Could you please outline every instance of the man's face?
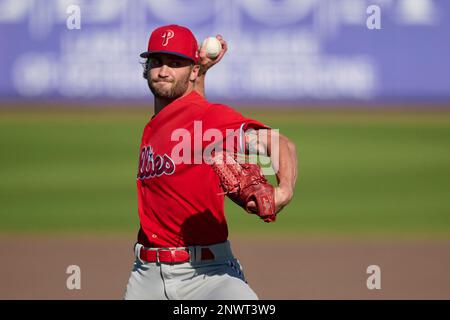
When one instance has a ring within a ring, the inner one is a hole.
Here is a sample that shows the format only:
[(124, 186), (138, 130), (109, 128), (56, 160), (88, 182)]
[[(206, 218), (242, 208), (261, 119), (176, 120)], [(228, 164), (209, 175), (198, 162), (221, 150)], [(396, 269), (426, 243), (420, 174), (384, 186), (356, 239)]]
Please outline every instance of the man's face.
[(154, 54), (149, 57), (149, 69), (147, 75), (147, 79), (149, 87), (154, 96), (158, 98), (171, 99), (175, 99), (182, 96), (188, 88), (193, 66), (192, 61), (174, 55), (166, 54)]

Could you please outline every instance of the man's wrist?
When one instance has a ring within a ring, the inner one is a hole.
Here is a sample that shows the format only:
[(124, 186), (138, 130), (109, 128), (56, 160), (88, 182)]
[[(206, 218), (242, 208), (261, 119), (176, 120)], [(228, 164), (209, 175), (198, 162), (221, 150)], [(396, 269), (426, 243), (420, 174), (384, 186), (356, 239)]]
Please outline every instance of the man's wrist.
[(287, 184), (280, 184), (278, 187), (279, 189), (286, 199), (288, 202), (293, 196), (293, 189), (291, 185)]

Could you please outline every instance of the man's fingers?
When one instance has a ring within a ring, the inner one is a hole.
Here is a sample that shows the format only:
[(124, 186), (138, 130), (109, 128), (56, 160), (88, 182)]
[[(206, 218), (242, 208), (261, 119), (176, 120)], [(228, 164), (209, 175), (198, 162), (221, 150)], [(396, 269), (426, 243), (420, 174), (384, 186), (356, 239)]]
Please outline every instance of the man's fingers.
[(200, 47), (199, 54), (200, 58), (203, 60), (207, 58), (206, 55), (206, 49), (202, 47)]
[(221, 44), (221, 50), (216, 58), (209, 58), (206, 53), (206, 48), (204, 48), (199, 42), (199, 46), (198, 53), (200, 58), (199, 63), (201, 68), (200, 70), (200, 74), (204, 74), (210, 68), (216, 64), (222, 59), (226, 52), (228, 48), (227, 42), (226, 42), (220, 34), (216, 35), (216, 37), (219, 41)]
[(219, 54), (216, 58), (216, 63), (220, 61), (225, 54), (227, 50), (227, 44), (225, 40), (220, 40), (222, 47), (222, 48)]
[(216, 37), (219, 41), (220, 42), (222, 47), (222, 51), (227, 51), (228, 45), (227, 47), (227, 42), (221, 37), (223, 36), (217, 35)]
[(227, 51), (228, 47), (227, 43), (220, 34), (217, 34), (216, 36), (216, 40), (217, 38), (221, 44), (222, 49), (217, 58), (217, 60), (220, 60), (225, 53)]
[(227, 51), (228, 47), (227, 42), (224, 40), (220, 40), (220, 41), (222, 45), (222, 50)]

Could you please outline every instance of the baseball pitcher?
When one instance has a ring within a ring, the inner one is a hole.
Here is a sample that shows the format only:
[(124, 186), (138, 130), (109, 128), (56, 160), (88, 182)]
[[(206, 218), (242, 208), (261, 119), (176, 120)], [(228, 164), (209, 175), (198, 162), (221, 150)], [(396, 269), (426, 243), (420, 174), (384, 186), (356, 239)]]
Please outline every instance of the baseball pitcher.
[[(140, 221), (140, 227), (134, 249), (136, 258), (125, 293), (124, 299), (222, 299), (257, 299), (257, 295), (246, 282), (240, 263), (232, 253), (224, 210), (224, 197), (227, 196), (247, 211), (267, 222), (275, 221), (277, 213), (292, 200), (297, 174), (297, 161), (295, 147), (287, 138), (260, 122), (245, 117), (228, 106), (207, 101), (204, 97), (204, 82), (206, 71), (223, 57), (227, 49), (227, 43), (218, 35), (223, 50), (215, 60), (208, 58), (204, 49), (199, 50), (196, 38), (188, 28), (176, 25), (169, 25), (156, 28), (150, 36), (147, 51), (140, 55), (146, 59), (143, 75), (154, 97), (154, 114), (144, 128), (140, 147), (137, 177), (138, 210)], [(237, 155), (247, 155), (253, 151), (270, 157), (277, 176), (278, 185), (275, 187), (268, 183), (257, 164), (242, 160)], [(259, 133), (263, 130), (267, 132), (264, 140)]]

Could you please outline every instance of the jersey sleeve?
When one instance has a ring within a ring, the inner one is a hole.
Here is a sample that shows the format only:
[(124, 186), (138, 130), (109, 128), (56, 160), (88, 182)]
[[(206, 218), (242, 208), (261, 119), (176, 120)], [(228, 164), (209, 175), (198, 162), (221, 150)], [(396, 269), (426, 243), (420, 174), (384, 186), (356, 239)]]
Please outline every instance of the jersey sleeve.
[[(270, 127), (256, 120), (245, 117), (237, 111), (225, 105), (219, 104), (211, 104), (203, 117), (203, 128), (207, 130), (216, 130), (215, 132), (221, 131), (220, 132), (223, 138), (222, 142), (223, 144), (223, 150), (233, 151), (235, 153), (243, 153), (245, 149), (244, 143), (245, 139), (244, 135), (246, 130), (251, 129), (257, 130), (260, 129), (270, 129)], [(208, 140), (205, 145), (205, 147), (208, 143)], [(232, 150), (229, 150), (231, 146)]]

